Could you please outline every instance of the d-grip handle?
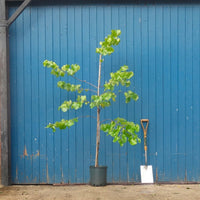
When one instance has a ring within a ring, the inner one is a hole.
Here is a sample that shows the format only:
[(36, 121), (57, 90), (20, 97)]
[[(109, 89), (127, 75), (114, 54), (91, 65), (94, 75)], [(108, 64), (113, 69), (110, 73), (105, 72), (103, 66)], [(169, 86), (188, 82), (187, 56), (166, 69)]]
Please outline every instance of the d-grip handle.
[[(144, 134), (144, 150), (147, 151), (147, 139), (146, 141), (147, 135), (147, 131), (149, 123), (149, 119), (141, 119), (140, 122), (141, 120), (141, 124)], [(144, 123), (146, 123), (146, 127), (144, 127)]]

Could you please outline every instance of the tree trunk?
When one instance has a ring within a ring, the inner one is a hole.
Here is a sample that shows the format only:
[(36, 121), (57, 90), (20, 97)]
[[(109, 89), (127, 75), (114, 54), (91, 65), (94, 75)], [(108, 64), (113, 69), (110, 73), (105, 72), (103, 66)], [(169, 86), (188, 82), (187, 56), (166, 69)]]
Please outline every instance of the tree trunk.
[[(101, 108), (97, 107), (97, 126), (96, 141), (96, 150), (95, 163), (95, 167), (98, 167), (99, 164), (98, 159), (99, 153), (100, 137), (100, 109)], [(97, 94), (99, 97), (100, 93), (100, 89), (101, 73), (101, 64), (102, 56), (100, 53), (99, 62), (99, 68), (98, 83), (98, 89)]]

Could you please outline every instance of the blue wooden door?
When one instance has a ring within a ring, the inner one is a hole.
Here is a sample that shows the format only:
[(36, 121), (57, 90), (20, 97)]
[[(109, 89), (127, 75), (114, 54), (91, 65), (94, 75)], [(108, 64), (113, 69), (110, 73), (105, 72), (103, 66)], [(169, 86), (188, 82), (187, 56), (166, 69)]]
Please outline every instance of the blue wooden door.
[[(81, 66), (78, 78), (97, 84), (98, 57), (95, 52), (98, 42), (104, 39), (111, 29), (122, 29), (121, 42), (112, 57), (105, 58), (103, 66), (103, 80), (108, 79), (110, 71), (115, 71), (122, 65), (127, 64), (135, 72), (133, 88), (139, 96), (139, 101), (127, 105), (121, 104), (123, 97), (118, 99), (114, 106), (102, 112), (101, 117), (109, 118), (124, 117), (139, 124), (141, 118), (148, 118), (150, 122), (148, 133), (148, 163), (153, 166), (155, 181), (200, 181), (200, 161), (199, 157), (200, 151), (200, 108), (199, 104), (200, 92), (200, 61), (199, 57), (200, 49), (200, 5), (189, 4), (185, 5), (122, 5), (94, 5), (37, 5), (27, 8), (12, 25), (9, 32), (10, 46), (10, 75), (11, 97), (11, 176), (13, 184), (25, 184), (82, 183), (89, 183), (89, 166), (94, 164), (95, 150), (96, 119), (84, 118), (75, 126), (64, 131), (58, 131), (54, 133), (44, 127), (49, 123), (64, 118), (71, 118), (77, 116), (97, 115), (95, 110), (90, 111), (86, 109), (65, 114), (61, 113), (57, 108), (65, 99), (75, 99), (74, 94), (67, 94), (56, 86), (57, 79), (52, 76), (49, 71), (44, 68), (42, 64), (45, 59), (53, 60), (60, 65), (76, 63)], [(118, 144), (112, 143), (112, 139), (101, 133), (100, 165), (108, 165), (108, 182), (140, 182), (139, 168), (144, 162), (143, 143), (133, 147), (127, 144), (121, 149)], [(16, 7), (10, 7), (10, 14), (14, 11)], [(142, 130), (139, 134), (143, 141)]]

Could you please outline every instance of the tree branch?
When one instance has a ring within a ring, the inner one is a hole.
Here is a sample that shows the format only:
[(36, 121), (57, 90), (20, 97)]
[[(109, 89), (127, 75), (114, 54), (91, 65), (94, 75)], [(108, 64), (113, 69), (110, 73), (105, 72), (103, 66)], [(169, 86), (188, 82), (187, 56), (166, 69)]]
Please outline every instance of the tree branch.
[(106, 119), (102, 121), (99, 123), (103, 123), (105, 121), (114, 121), (111, 119)]
[(78, 78), (74, 76), (70, 76), (77, 80), (81, 82), (87, 83), (89, 85), (96, 88), (97, 90), (98, 88), (98, 87), (94, 85), (93, 84), (88, 82), (85, 80), (78, 79)]
[(88, 118), (89, 117), (97, 119), (96, 118), (95, 116), (87, 115), (84, 116), (84, 115), (77, 117), (80, 118)]
[(97, 94), (97, 91), (90, 89), (83, 89), (86, 90), (93, 92)]

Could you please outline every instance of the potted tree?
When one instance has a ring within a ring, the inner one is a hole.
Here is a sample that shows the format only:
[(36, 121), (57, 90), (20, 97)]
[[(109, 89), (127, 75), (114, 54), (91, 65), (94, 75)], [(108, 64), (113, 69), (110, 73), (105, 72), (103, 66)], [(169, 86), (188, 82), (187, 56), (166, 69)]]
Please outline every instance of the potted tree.
[[(104, 41), (100, 42), (100, 47), (95, 49), (99, 56), (99, 71), (98, 76), (97, 85), (94, 85), (86, 81), (80, 80), (74, 75), (80, 70), (80, 66), (76, 64), (69, 65), (67, 64), (60, 67), (53, 61), (45, 60), (43, 64), (46, 68), (51, 68), (51, 74), (57, 77), (63, 77), (66, 75), (85, 83), (94, 88), (90, 90), (95, 93), (93, 96), (92, 94), (89, 100), (85, 93), (87, 93), (89, 90), (82, 87), (81, 84), (76, 85), (62, 81), (58, 81), (57, 86), (62, 89), (66, 90), (68, 92), (76, 92), (78, 93), (76, 101), (72, 101), (71, 99), (64, 101), (58, 108), (64, 112), (66, 112), (71, 109), (77, 110), (83, 107), (83, 105), (89, 105), (90, 109), (96, 108), (97, 112), (96, 147), (95, 165), (90, 167), (90, 184), (95, 186), (106, 185), (106, 176), (107, 166), (99, 166), (99, 157), (100, 135), (100, 130), (106, 133), (113, 138), (113, 142), (118, 142), (121, 147), (128, 141), (132, 145), (136, 145), (140, 140), (136, 132), (139, 132), (139, 125), (125, 119), (119, 117), (106, 123), (100, 123), (100, 112), (107, 107), (111, 106), (111, 102), (114, 102), (117, 97), (118, 92), (116, 90), (117, 86), (121, 85), (127, 88), (129, 88), (131, 84), (131, 79), (134, 74), (126, 65), (120, 67), (118, 71), (110, 73), (110, 79), (104, 83), (102, 90), (101, 81), (101, 72), (102, 64), (104, 60), (103, 57), (110, 55), (114, 52), (114, 46), (117, 46), (120, 42), (120, 38), (121, 30), (112, 30), (110, 35), (106, 36)], [(55, 133), (56, 128), (63, 129), (69, 128), (74, 125), (78, 121), (79, 117), (71, 119), (63, 119), (54, 123), (49, 123), (46, 128), (51, 128)], [(131, 90), (127, 90), (129, 91), (124, 92), (125, 99), (125, 103), (128, 103), (132, 100), (137, 101), (138, 95)]]

